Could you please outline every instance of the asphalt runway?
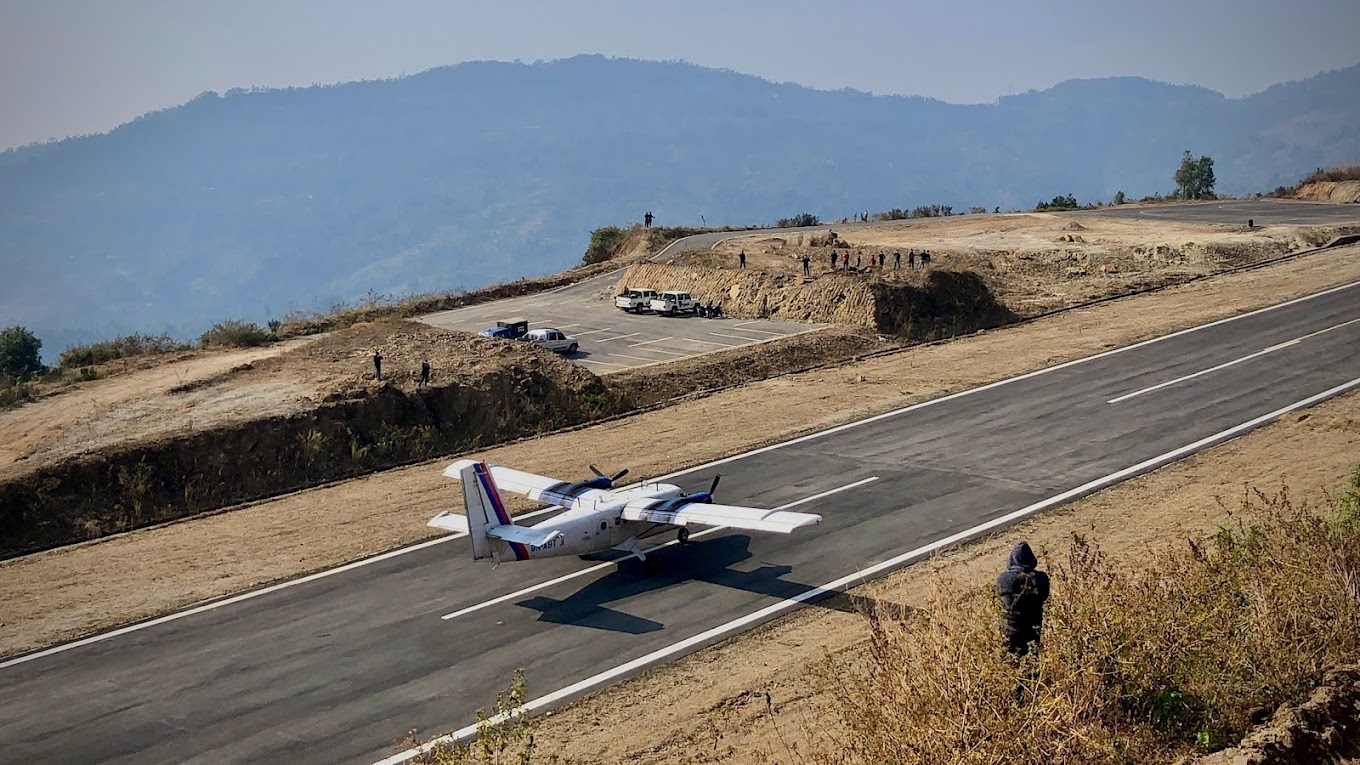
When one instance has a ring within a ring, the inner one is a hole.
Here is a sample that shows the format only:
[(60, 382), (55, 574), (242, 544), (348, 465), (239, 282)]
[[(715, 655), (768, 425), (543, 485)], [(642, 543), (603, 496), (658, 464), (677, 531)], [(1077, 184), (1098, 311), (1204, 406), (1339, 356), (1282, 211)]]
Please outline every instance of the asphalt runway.
[(566, 357), (601, 375), (652, 363), (668, 362), (824, 328), (825, 324), (755, 320), (738, 318), (708, 319), (690, 315), (666, 317), (649, 313), (638, 314), (621, 312), (613, 303), (620, 271), (584, 282), (541, 293), (427, 315), (418, 320), (440, 328), (473, 332), (495, 325), (497, 320), (520, 315), (529, 319), (531, 328), (549, 327), (559, 329), (578, 340), (579, 351)]
[(1288, 225), (1327, 225), (1360, 222), (1360, 205), (1351, 205), (1262, 199), (1252, 200), (1113, 207), (1067, 214), (1078, 215), (1095, 215), (1154, 220), (1234, 224), (1245, 225), (1251, 219), (1255, 226)]
[[(572, 558), (499, 565), (473, 564), (465, 538), (442, 539), (150, 623), (146, 627), (0, 663), (0, 751), (15, 762), (301, 762), (363, 762), (388, 757), (412, 727), (427, 735), (468, 725), (522, 667), (535, 705), (547, 708), (819, 599), (828, 592), (906, 564), (944, 544), (1005, 524), (1194, 452), (1360, 384), (1360, 283), (967, 391), (685, 471), (670, 480), (694, 491), (721, 471), (718, 501), (772, 507), (789, 505), (825, 516), (823, 524), (788, 536), (719, 531), (657, 553), (661, 571), (649, 576), (636, 565), (592, 564)], [(450, 481), (451, 505), (460, 492)], [(581, 455), (581, 476), (591, 456)]]

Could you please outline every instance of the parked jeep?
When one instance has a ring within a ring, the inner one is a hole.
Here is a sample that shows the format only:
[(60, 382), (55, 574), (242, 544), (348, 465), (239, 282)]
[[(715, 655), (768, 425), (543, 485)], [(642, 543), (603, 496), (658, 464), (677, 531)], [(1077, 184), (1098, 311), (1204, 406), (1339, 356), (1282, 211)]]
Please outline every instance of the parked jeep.
[(691, 296), (688, 292), (676, 291), (667, 291), (662, 293), (650, 302), (650, 309), (654, 312), (669, 316), (673, 316), (679, 313), (692, 313), (696, 311), (698, 303)]
[(616, 297), (615, 306), (627, 312), (642, 312), (650, 310), (651, 301), (658, 296), (655, 290), (642, 288), (644, 289), (628, 289), (622, 294)]
[(529, 331), (528, 320), (522, 317), (516, 317), (498, 321), (497, 326), (485, 329), (478, 333), (484, 337), (506, 339), (520, 339)]

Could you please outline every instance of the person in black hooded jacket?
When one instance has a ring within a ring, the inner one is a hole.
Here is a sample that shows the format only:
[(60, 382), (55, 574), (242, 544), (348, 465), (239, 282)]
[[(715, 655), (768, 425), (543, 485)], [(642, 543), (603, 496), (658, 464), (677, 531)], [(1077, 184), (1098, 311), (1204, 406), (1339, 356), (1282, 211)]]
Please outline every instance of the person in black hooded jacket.
[(1026, 541), (1020, 541), (1012, 548), (1005, 571), (998, 575), (995, 586), (1003, 608), (1003, 619), (1002, 628), (1009, 651), (1017, 656), (1025, 656), (1039, 641), (1042, 627), (1043, 607), (1050, 591), (1049, 575), (1037, 568), (1037, 558)]

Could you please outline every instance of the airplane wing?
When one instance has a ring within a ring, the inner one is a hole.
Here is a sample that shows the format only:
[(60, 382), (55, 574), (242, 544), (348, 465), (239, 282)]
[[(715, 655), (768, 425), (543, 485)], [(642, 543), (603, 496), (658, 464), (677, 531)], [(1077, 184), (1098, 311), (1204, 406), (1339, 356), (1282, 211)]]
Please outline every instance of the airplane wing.
[(536, 547), (541, 547), (564, 535), (562, 531), (554, 529), (548, 530), (538, 530), (533, 528), (514, 525), (499, 525), (486, 528), (487, 536), (509, 542), (519, 543)]
[[(611, 492), (593, 488), (584, 482), (576, 483), (567, 482), (499, 465), (490, 465), (492, 476), (498, 488), (502, 491), (517, 493), (544, 504), (557, 505), (569, 509), (609, 500), (612, 496)], [(462, 468), (475, 463), (471, 460), (459, 460), (444, 470), (444, 476), (459, 479)]]
[(820, 515), (785, 511), (695, 502), (682, 498), (668, 499), (642, 498), (631, 501), (624, 507), (621, 516), (624, 520), (641, 521), (679, 525), (696, 524), (727, 527), (769, 532), (788, 533), (797, 528), (818, 523), (823, 519)]

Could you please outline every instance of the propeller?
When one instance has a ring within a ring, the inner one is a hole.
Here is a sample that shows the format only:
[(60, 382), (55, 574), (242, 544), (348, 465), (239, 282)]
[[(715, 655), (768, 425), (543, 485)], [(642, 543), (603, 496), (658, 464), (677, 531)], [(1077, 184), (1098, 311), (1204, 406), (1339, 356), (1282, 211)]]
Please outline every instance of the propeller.
[(695, 502), (712, 503), (713, 499), (713, 493), (715, 492), (721, 478), (721, 474), (715, 474), (714, 478), (709, 488), (706, 492), (702, 492), (686, 495), (685, 496)]
[(589, 465), (590, 470), (598, 477), (606, 479), (606, 487), (612, 486), (617, 481), (629, 473), (629, 469), (625, 468), (612, 476), (609, 476), (593, 465)]

